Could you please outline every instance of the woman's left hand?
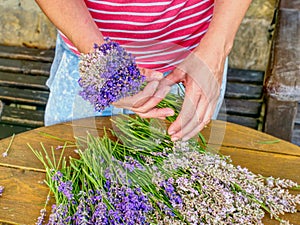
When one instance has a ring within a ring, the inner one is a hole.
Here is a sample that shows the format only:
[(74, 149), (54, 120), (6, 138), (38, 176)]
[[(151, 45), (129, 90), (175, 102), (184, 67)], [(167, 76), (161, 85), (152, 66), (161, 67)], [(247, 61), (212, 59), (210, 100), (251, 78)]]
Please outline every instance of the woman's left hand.
[[(182, 82), (185, 87), (185, 94), (183, 104), (180, 112), (176, 120), (171, 125), (168, 130), (168, 132), (171, 136), (172, 142), (181, 139), (184, 141), (189, 139), (196, 135), (200, 131), (209, 123), (214, 113), (220, 94), (220, 90), (222, 83), (222, 79), (224, 64), (226, 57), (220, 59), (209, 64), (202, 58), (202, 51), (201, 55), (196, 51), (195, 51), (189, 55), (184, 62), (179, 65), (173, 72), (165, 78), (169, 80), (168, 83), (174, 82), (175, 83)], [(213, 63), (217, 65), (216, 67), (212, 67)]]

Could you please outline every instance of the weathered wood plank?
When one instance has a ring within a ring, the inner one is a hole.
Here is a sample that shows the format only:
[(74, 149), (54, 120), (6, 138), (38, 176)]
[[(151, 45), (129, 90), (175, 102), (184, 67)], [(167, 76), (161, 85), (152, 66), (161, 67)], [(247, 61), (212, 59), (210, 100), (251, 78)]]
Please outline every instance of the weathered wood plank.
[[(71, 122), (63, 124), (56, 125), (49, 127), (41, 127), (22, 134), (16, 135), (10, 151), (10, 157), (4, 158), (0, 157), (0, 164), (7, 164), (24, 167), (34, 167), (37, 169), (43, 169), (42, 164), (36, 159), (31, 151), (27, 146), (27, 142), (35, 149), (41, 149), (40, 143), (44, 143), (47, 146), (52, 146), (55, 148), (60, 145), (64, 145), (64, 142), (43, 135), (41, 132), (46, 132), (49, 134), (62, 139), (70, 141), (74, 141), (74, 135), (79, 136), (86, 135), (88, 131), (94, 135), (102, 136), (104, 127), (108, 129), (112, 127), (112, 124), (108, 117), (106, 118), (97, 118), (95, 122), (93, 117), (91, 118), (73, 122), (73, 127)], [(202, 132), (206, 138), (206, 140), (212, 144), (227, 147), (231, 147), (234, 149), (247, 149), (255, 151), (289, 155), (300, 157), (300, 152), (299, 147), (288, 142), (281, 140), (277, 143), (271, 144), (265, 144), (265, 141), (274, 141), (274, 137), (257, 131), (253, 129), (244, 127), (234, 124), (221, 121), (212, 121), (210, 125)], [(0, 143), (0, 149), (6, 149), (11, 138), (5, 138)], [(77, 157), (72, 148), (66, 148), (66, 154)], [(61, 151), (55, 151), (56, 156), (58, 157)], [(46, 149), (49, 151), (52, 149)]]
[(297, 102), (280, 101), (271, 97), (269, 97), (266, 101), (266, 108), (264, 128), (263, 128), (265, 132), (272, 135), (285, 140), (290, 141), (291, 141), (295, 118), (296, 118), (297, 108)]
[(52, 49), (40, 49), (24, 47), (14, 46), (8, 46), (0, 45), (0, 58), (20, 59), (30, 60), (48, 62), (52, 62), (54, 57), (54, 50)]
[(251, 117), (235, 115), (226, 115), (225, 117), (225, 121), (233, 123), (244, 126), (255, 129), (259, 128), (258, 127), (258, 119)]
[(298, 102), (297, 111), (296, 117), (295, 120), (295, 124), (300, 124), (300, 102)]
[(236, 69), (228, 68), (227, 77), (227, 81), (230, 82), (250, 83), (259, 84), (263, 85), (264, 76), (264, 72), (262, 71), (245, 70), (241, 69)]
[(236, 83), (227, 83), (225, 94), (225, 97), (228, 98), (232, 98), (251, 99), (260, 99), (262, 96), (262, 86), (250, 84)]
[[(56, 140), (39, 132), (45, 132), (56, 137), (61, 138), (67, 140), (74, 141), (73, 134), (73, 127), (69, 126), (58, 125), (54, 128), (59, 130), (53, 132), (52, 129), (44, 129), (44, 127), (31, 130), (27, 132), (16, 135), (12, 144), (11, 148), (9, 152), (9, 157), (4, 158), (0, 156), (0, 165), (13, 165), (16, 167), (25, 167), (35, 169), (43, 169), (43, 165), (39, 161), (34, 155), (28, 145), (28, 144), (38, 151), (42, 151), (42, 147), (41, 144), (45, 145), (48, 152), (51, 153), (51, 145), (54, 148), (56, 157), (59, 157), (61, 150), (55, 150), (58, 146), (62, 146), (66, 142), (62, 141)], [(8, 145), (11, 138), (10, 137), (3, 139), (0, 143), (0, 149), (6, 149)], [(74, 148), (67, 148), (65, 152), (66, 156), (78, 157), (78, 155), (74, 152)]]
[[(212, 121), (208, 127), (202, 131), (203, 134), (208, 142), (221, 146), (244, 149), (248, 149), (256, 151), (265, 152), (272, 152), (281, 154), (300, 156), (300, 149), (299, 147), (288, 142), (258, 131), (250, 128), (241, 126), (233, 123), (228, 123), (221, 121)], [(266, 144), (270, 141), (276, 141), (272, 144)]]
[(32, 128), (16, 125), (6, 124), (0, 123), (0, 140), (11, 136), (11, 135), (20, 133), (31, 130)]
[(37, 89), (48, 90), (48, 87), (46, 86), (46, 82), (48, 78), (43, 76), (36, 76), (28, 75), (17, 73), (12, 73), (0, 71), (0, 86), (5, 86), (22, 87), (26, 88)]
[(283, 9), (291, 9), (300, 10), (300, 0), (281, 0), (280, 3), (280, 8)]
[(0, 70), (3, 71), (19, 73), (30, 74), (38, 75), (49, 76), (50, 71), (51, 63), (45, 62), (47, 63), (36, 62), (38, 61), (22, 60), (14, 59), (0, 58)]
[(225, 109), (221, 109), (223, 110), (221, 111), (225, 110), (227, 114), (240, 115), (250, 116), (254, 117), (258, 117), (260, 114), (261, 113), (262, 101), (253, 101), (241, 99), (225, 99), (225, 105), (223, 105)]
[(39, 127), (44, 125), (44, 111), (42, 110), (32, 110), (19, 108), (15, 107), (5, 106), (1, 115), (0, 118), (1, 123), (10, 124), (20, 125), (28, 127)]
[(4, 106), (4, 103), (0, 100), (0, 119), (1, 117)]
[(1, 87), (0, 90), (0, 99), (4, 101), (9, 101), (19, 103), (25, 103), (35, 105), (42, 105), (42, 106), (46, 105), (48, 99), (49, 93), (48, 91), (34, 90), (27, 89), (23, 89), (8, 87)]

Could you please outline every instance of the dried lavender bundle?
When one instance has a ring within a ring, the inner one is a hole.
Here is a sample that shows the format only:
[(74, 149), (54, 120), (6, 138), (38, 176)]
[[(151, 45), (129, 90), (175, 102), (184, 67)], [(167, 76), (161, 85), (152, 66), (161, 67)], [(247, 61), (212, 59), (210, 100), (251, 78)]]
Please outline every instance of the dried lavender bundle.
[(251, 225), (263, 224), (262, 220), (266, 211), (270, 213), (270, 216), (278, 220), (283, 224), (289, 224), (289, 222), (280, 219), (280, 214), (289, 213), (294, 213), (297, 211), (296, 206), (300, 204), (300, 195), (293, 195), (289, 193), (288, 189), (296, 186), (298, 184), (290, 180), (269, 177), (267, 178), (255, 174), (244, 168), (232, 165), (229, 157), (208, 153), (199, 153), (190, 148), (189, 144), (184, 142), (179, 142), (173, 147), (173, 151), (164, 162), (163, 169), (173, 171), (182, 171), (173, 177), (162, 176), (165, 174), (157, 174), (154, 178), (153, 182), (159, 185), (167, 180), (172, 187), (172, 193), (181, 198), (180, 204), (172, 202), (172, 206), (187, 220), (187, 223), (183, 223), (174, 217), (159, 217), (159, 224), (206, 224), (217, 225), (240, 224)]
[(79, 66), (80, 79), (77, 81), (82, 89), (79, 94), (85, 100), (89, 101), (94, 107), (96, 111), (102, 111), (112, 103), (115, 102), (124, 97), (135, 95), (140, 90), (141, 84), (145, 81), (145, 77), (141, 75), (139, 70), (136, 65), (134, 57), (117, 43), (106, 39), (105, 43), (99, 46), (95, 43), (94, 51), (87, 54), (81, 54)]

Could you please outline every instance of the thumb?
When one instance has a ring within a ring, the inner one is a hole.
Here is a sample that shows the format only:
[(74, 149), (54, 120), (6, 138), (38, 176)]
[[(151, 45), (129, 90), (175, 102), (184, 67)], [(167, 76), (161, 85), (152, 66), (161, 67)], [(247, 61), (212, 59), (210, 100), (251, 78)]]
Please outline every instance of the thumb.
[(186, 79), (185, 78), (186, 73), (178, 68), (175, 68), (174, 70), (163, 78), (161, 82), (160, 82), (162, 86), (173, 86), (175, 84), (180, 83), (178, 82), (182, 82)]

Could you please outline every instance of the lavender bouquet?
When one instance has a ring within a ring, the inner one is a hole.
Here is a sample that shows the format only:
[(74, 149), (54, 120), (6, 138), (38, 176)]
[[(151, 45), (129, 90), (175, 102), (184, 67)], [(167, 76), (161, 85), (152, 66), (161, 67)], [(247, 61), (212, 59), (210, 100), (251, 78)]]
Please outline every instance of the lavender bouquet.
[(80, 78), (78, 82), (82, 89), (79, 94), (85, 100), (89, 101), (94, 107), (96, 111), (102, 111), (112, 103), (117, 101), (121, 98), (131, 96), (139, 91), (142, 83), (144, 82), (145, 78), (138, 69), (133, 56), (117, 43), (106, 39), (106, 43), (99, 45), (95, 44), (93, 52), (86, 54), (82, 54), (80, 58), (79, 68)]

